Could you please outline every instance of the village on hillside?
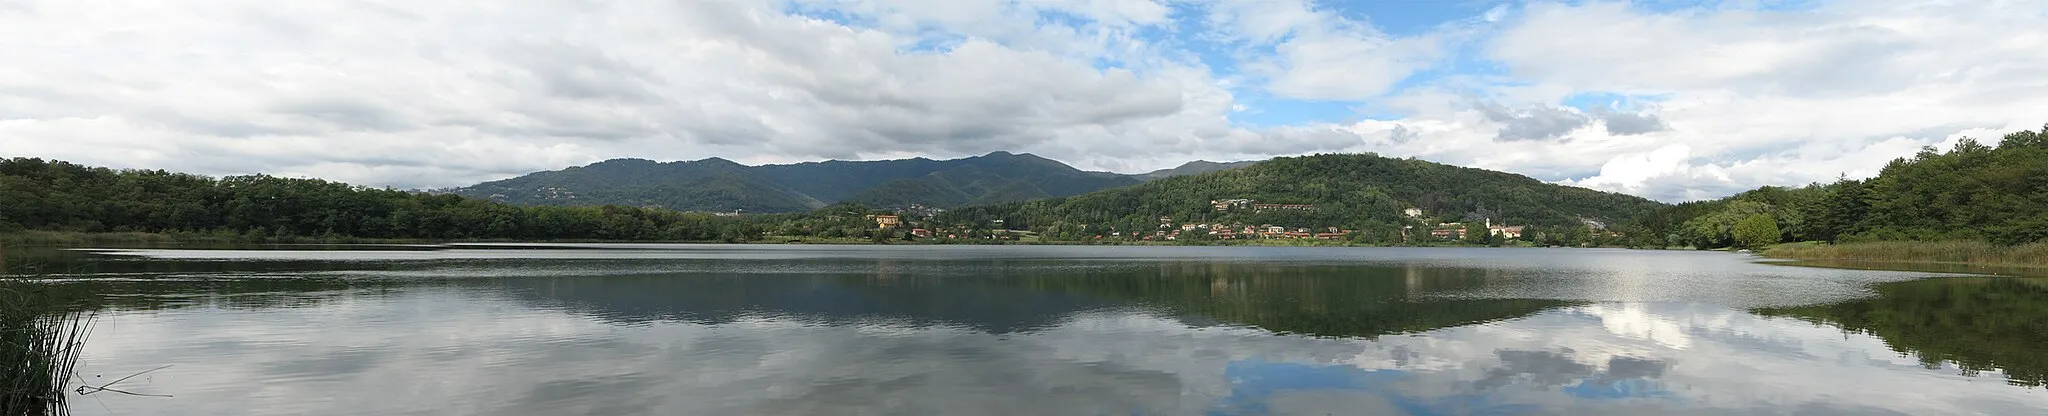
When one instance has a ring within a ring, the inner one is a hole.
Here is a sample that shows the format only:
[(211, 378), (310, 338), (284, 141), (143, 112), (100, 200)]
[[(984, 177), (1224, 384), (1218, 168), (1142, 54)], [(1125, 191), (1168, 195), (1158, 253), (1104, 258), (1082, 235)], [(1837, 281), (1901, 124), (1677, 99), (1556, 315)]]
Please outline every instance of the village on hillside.
[[(1286, 227), (1269, 224), (1255, 225), (1210, 223), (1212, 224), (1181, 224), (1178, 229), (1158, 234), (1166, 240), (1177, 240), (1183, 232), (1195, 232), (1221, 239), (1282, 238), (1336, 240), (1350, 234), (1355, 231), (1329, 227), (1313, 234), (1309, 228), (1295, 228), (1291, 230)], [(1212, 209), (1218, 212), (1245, 210), (1260, 212), (1279, 210), (1314, 211), (1316, 206), (1308, 204), (1263, 204), (1251, 199), (1225, 199), (1209, 201)], [(1429, 230), (1429, 235), (1437, 240), (1466, 239), (1469, 232), (1465, 224), (1458, 222), (1442, 222)], [(1521, 238), (1525, 226), (1493, 225), (1490, 219), (1485, 219), (1485, 228), (1489, 235), (1509, 239)], [(1420, 208), (1408, 208), (1403, 211), (1403, 216), (1412, 219), (1421, 219), (1425, 213)], [(1403, 228), (1402, 241), (1412, 241), (1408, 228)], [(1172, 226), (1171, 217), (1161, 217), (1162, 227)]]
[[(1316, 240), (1345, 240), (1357, 231), (1334, 226), (1305, 226), (1313, 224), (1284, 224), (1211, 221), (1180, 221), (1169, 215), (1157, 216), (1156, 226), (1133, 230), (1101, 227), (1082, 238), (1090, 240), (1155, 241), (1285, 239)], [(914, 213), (903, 215), (866, 215), (876, 228), (896, 231), (912, 239), (934, 239), (1015, 240), (1037, 236), (1034, 231), (1011, 230), (999, 219), (975, 227), (921, 227), (922, 223), (908, 220), (919, 216)], [(1483, 218), (1479, 228), (1472, 228), (1463, 222), (1439, 222), (1425, 226), (1425, 212), (1418, 208), (1407, 208), (1400, 214), (1414, 224), (1401, 228), (1400, 241), (1414, 243), (1438, 241), (1464, 241), (1475, 230), (1484, 229), (1488, 236), (1506, 240), (1520, 239), (1524, 236), (1525, 226), (1496, 224), (1489, 218)], [(1225, 199), (1209, 201), (1214, 213), (1244, 212), (1259, 213), (1278, 211), (1317, 211), (1316, 205), (1263, 203), (1252, 199)]]

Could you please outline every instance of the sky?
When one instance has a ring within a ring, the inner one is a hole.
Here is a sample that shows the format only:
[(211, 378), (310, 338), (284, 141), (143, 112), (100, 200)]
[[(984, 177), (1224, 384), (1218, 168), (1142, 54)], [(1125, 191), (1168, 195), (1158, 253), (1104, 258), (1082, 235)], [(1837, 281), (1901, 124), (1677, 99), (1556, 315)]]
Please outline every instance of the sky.
[(1085, 169), (1137, 173), (1199, 160), (1232, 161), (1320, 153), (1373, 153), (1518, 173), (1546, 181), (1626, 193), (1668, 202), (1710, 199), (1765, 185), (1794, 185), (1871, 176), (1888, 160), (1969, 137), (1994, 142), (2006, 132), (2042, 128), (2048, 116), (2048, 0), (1487, 1), (1483, 0), (1033, 0), (194, 0), (0, 0), (0, 157), (43, 157), (118, 168), (149, 168), (217, 175), (261, 173), (409, 189), (451, 187), (622, 157), (677, 161), (721, 157), (751, 164), (983, 155), (994, 151), (1031, 152)]

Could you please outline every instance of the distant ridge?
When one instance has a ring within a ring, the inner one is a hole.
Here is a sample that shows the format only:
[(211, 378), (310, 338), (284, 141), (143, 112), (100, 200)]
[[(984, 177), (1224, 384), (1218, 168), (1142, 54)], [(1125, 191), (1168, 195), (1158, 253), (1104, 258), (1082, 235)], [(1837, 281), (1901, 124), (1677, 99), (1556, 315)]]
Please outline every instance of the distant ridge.
[(1143, 174), (1133, 175), (1142, 180), (1149, 181), (1171, 177), (1193, 175), (1226, 170), (1241, 168), (1257, 164), (1263, 161), (1214, 162), (1203, 160), (1197, 160), (1169, 169), (1163, 169)]
[(658, 207), (686, 211), (769, 213), (805, 211), (833, 203), (848, 202), (888, 208), (923, 206), (941, 208), (1010, 202), (1078, 194), (1142, 183), (1136, 176), (1079, 170), (1066, 164), (1027, 153), (998, 152), (947, 161), (923, 158), (871, 161), (831, 161), (751, 166), (716, 157), (690, 161), (662, 162), (631, 158), (614, 159), (583, 166), (541, 172), (454, 189), (453, 193), (516, 204), (539, 205), (620, 205)]

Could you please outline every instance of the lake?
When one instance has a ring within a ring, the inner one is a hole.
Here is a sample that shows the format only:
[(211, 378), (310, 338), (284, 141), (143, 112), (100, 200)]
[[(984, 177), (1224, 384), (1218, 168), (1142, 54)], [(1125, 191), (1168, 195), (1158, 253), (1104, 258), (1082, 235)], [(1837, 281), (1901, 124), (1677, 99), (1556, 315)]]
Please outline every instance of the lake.
[(114, 386), (153, 398), (104, 393), (70, 398), (76, 414), (235, 415), (492, 415), (991, 414), (1072, 415), (1405, 414), (1801, 414), (2048, 414), (2048, 280), (1783, 266), (1732, 253), (1587, 249), (563, 244), (559, 245), (316, 246), (243, 249), (10, 250), (5, 270), (90, 301), (97, 314), (79, 371), (100, 383), (169, 365)]

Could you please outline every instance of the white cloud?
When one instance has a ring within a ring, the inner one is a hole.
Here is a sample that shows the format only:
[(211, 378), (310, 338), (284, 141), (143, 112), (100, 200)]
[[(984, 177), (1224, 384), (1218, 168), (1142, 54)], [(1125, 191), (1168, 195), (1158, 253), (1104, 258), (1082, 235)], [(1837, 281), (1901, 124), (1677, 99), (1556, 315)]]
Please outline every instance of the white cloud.
[(1398, 38), (1382, 33), (1367, 22), (1345, 17), (1331, 10), (1319, 10), (1306, 1), (1277, 1), (1273, 2), (1222, 2), (1212, 9), (1208, 20), (1222, 30), (1221, 35), (1245, 48), (1238, 58), (1253, 68), (1252, 75), (1267, 78), (1269, 91), (1283, 97), (1316, 100), (1364, 100), (1379, 96), (1410, 75), (1433, 64), (1442, 57), (1443, 39), (1438, 35)]
[[(759, 162), (909, 152), (950, 155), (1045, 147), (1073, 130), (1172, 131), (1144, 125), (1197, 109), (1220, 115), (1223, 107), (1190, 109), (1180, 81), (1121, 69), (1097, 69), (1060, 51), (1007, 45), (981, 38), (967, 38), (942, 51), (905, 52), (914, 36), (784, 14), (764, 2), (538, 2), (521, 4), (220, 2), (207, 8), (65, 2), (36, 3), (32, 13), (0, 16), (0, 63), (0, 76), (0, 137), (0, 153), (57, 157), (124, 167), (156, 167), (222, 174), (260, 171), (402, 186), (443, 186), (619, 156), (689, 159), (718, 155)], [(1156, 22), (1162, 14), (1139, 5), (1082, 11), (1127, 22)]]
[(1435, 39), (1417, 38), (1394, 40), (1361, 33), (1303, 35), (1277, 46), (1279, 60), (1285, 61), (1282, 72), (1274, 77), (1271, 88), (1277, 94), (1287, 97), (1318, 100), (1361, 100), (1374, 98), (1392, 89), (1394, 85), (1416, 72), (1433, 64), (1440, 53)]
[[(434, 2), (213, 0), (202, 6), (133, 1), (71, 2), (11, 1), (0, 7), (0, 154), (218, 174), (262, 172), (406, 187), (455, 185), (618, 157), (686, 159), (720, 156), (751, 163), (915, 155), (954, 157), (1004, 150), (1033, 152), (1095, 170), (1148, 171), (1193, 159), (1234, 160), (1318, 152), (1372, 152), (1501, 170), (1672, 201), (1715, 197), (1764, 184), (1790, 185), (1873, 173), (1884, 161), (1967, 132), (1984, 139), (2048, 122), (2048, 42), (2039, 6), (2017, 1), (1897, 2), (1824, 1), (1804, 10), (1761, 10), (1748, 3), (1659, 12), (1620, 2), (1502, 4), (1420, 34), (1392, 36), (1371, 18), (1313, 2), (1015, 1), (624, 1)], [(1288, 100), (1324, 101), (1401, 116), (1330, 119), (1248, 129), (1230, 118), (1286, 115)], [(1628, 106), (1568, 108), (1564, 99), (1583, 92), (1632, 96)]]
[[(1974, 379), (1955, 375), (1953, 366), (1932, 370), (1887, 346), (1884, 339), (1789, 318), (1766, 318), (1706, 303), (1611, 303), (1546, 311), (1503, 321), (1376, 338), (1280, 336), (1254, 328), (1195, 324), (1142, 306), (1090, 312), (1062, 311), (1046, 328), (996, 333), (914, 314), (868, 315), (849, 325), (787, 310), (748, 315), (684, 302), (634, 308), (630, 301), (604, 302), (605, 290), (591, 283), (582, 291), (514, 290), (456, 284), (300, 293), (285, 307), (263, 307), (266, 296), (199, 296), (195, 301), (217, 307), (107, 312), (95, 328), (80, 368), (90, 374), (125, 374), (171, 363), (177, 366), (127, 383), (139, 392), (174, 394), (179, 400), (106, 400), (102, 411), (113, 414), (335, 413), (386, 414), (431, 407), (500, 414), (651, 414), (930, 413), (932, 409), (967, 409), (998, 414), (1197, 413), (1248, 400), (1320, 414), (1355, 412), (1357, 403), (1317, 401), (1287, 391), (1320, 391), (1337, 398), (1395, 397), (1430, 410), (1468, 409), (1476, 402), (1497, 409), (1552, 409), (1571, 414), (1640, 414), (1676, 408), (1730, 414), (1769, 412), (1789, 408), (1871, 412), (2014, 414), (2036, 403), (2033, 390), (2000, 385), (1996, 374)], [(1392, 382), (1304, 389), (1232, 376), (1263, 367), (1345, 372), (1385, 370)], [(1647, 398), (1587, 401), (1565, 389), (1627, 379), (1643, 380)], [(320, 399), (340, 390), (379, 397), (374, 401)], [(811, 382), (792, 382), (794, 376), (822, 375)], [(395, 382), (424, 376), (436, 382)], [(249, 380), (288, 380), (252, 386)]]
[[(1599, 175), (1580, 182), (1576, 185), (1595, 187), (1627, 187), (1644, 183), (1653, 178), (1677, 175), (1689, 179), (1708, 178), (1718, 180), (1726, 180), (1725, 175), (1716, 175), (1716, 172), (1702, 172), (1698, 175), (1694, 175), (1690, 168), (1691, 148), (1684, 144), (1673, 144), (1649, 152), (1614, 157), (1601, 167)], [(1644, 189), (1629, 189), (1639, 192)]]
[[(1654, 14), (1624, 3), (1532, 4), (1487, 44), (1487, 54), (1523, 82), (1563, 86), (1574, 92), (1612, 92), (1663, 97), (1657, 115), (1669, 131), (1641, 133), (1641, 140), (1687, 145), (1687, 160), (1661, 159), (1641, 150), (1613, 155), (1600, 174), (1575, 183), (1672, 200), (1710, 198), (1761, 185), (1795, 185), (1833, 179), (1837, 175), (1866, 176), (1890, 158), (1907, 155), (1916, 147), (1943, 141), (1955, 133), (1980, 128), (2024, 129), (2047, 119), (2048, 97), (2037, 93), (2048, 87), (2048, 58), (2026, 50), (2048, 50), (2048, 34), (2038, 28), (2039, 7), (2021, 2), (1969, 1), (1961, 2), (1824, 2), (1811, 11), (1764, 11), (1738, 8), (1706, 9)], [(1664, 175), (1642, 175), (1638, 165), (1648, 157)]]

